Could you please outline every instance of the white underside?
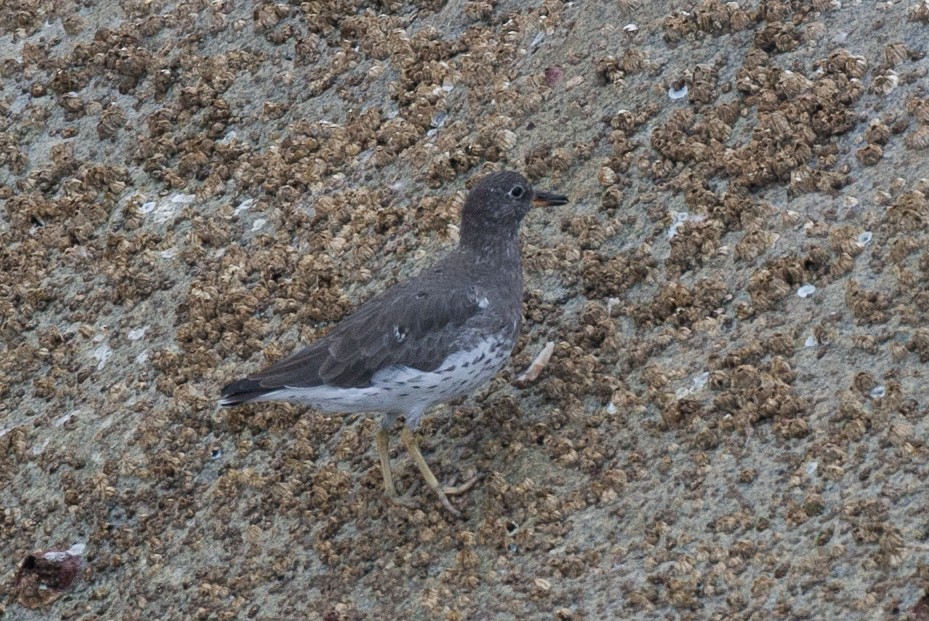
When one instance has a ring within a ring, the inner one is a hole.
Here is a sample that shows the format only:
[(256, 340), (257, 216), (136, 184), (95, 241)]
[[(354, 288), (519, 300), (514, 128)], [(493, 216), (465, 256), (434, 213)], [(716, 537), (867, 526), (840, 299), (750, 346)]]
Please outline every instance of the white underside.
[(445, 359), (438, 369), (432, 372), (425, 372), (405, 366), (394, 366), (381, 370), (372, 377), (372, 386), (361, 388), (342, 388), (327, 386), (310, 387), (287, 387), (264, 395), (260, 400), (286, 401), (308, 405), (322, 412), (332, 413), (379, 412), (404, 413), (408, 424), (415, 426), (424, 412), (433, 405), (469, 394), (490, 380), (504, 365), (512, 350), (512, 344), (502, 344), (494, 340), (485, 340), (473, 349), (456, 353)]

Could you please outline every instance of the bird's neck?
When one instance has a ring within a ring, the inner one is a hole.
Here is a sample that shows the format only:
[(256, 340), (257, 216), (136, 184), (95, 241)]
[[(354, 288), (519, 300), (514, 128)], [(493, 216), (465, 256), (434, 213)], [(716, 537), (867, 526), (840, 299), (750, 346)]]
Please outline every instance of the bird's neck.
[(477, 264), (511, 265), (521, 266), (519, 233), (517, 229), (502, 235), (466, 235), (464, 230), (459, 245), (472, 259)]

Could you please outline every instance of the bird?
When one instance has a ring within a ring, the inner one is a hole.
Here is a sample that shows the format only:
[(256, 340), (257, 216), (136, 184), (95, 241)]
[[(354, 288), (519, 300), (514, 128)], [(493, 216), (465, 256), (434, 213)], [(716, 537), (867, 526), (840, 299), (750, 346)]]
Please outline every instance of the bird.
[(522, 320), (523, 278), (519, 233), (522, 221), (533, 206), (559, 206), (569, 203), (567, 196), (534, 189), (523, 175), (515, 171), (499, 171), (481, 177), (467, 195), (461, 214), (458, 245), (425, 270), (362, 303), (323, 337), (286, 358), (222, 388), (219, 406), (227, 407), (258, 401), (282, 401), (306, 405), (322, 413), (379, 413), (383, 416), (375, 439), (386, 497), (400, 504), (413, 507), (408, 495), (398, 495), (389, 460), (389, 433), (402, 415), (401, 442), (444, 508), (459, 518), (460, 514), (447, 497), (462, 494), (474, 486), (477, 476), (457, 487), (441, 485), (421, 454), (415, 434), (426, 411), (435, 405), (468, 395), (490, 381), (505, 365), (516, 343)]

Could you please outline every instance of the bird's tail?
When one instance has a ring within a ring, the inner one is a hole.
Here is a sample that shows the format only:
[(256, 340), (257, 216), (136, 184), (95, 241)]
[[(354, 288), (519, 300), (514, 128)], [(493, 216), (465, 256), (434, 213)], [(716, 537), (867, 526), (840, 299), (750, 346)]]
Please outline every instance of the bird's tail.
[(223, 407), (230, 407), (254, 401), (260, 400), (268, 394), (277, 389), (263, 387), (259, 380), (245, 378), (226, 385), (222, 390), (219, 405)]

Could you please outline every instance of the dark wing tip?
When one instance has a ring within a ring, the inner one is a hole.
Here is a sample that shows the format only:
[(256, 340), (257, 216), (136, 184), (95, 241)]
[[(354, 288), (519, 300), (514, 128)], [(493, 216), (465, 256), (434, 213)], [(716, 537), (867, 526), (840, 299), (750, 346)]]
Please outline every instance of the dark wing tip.
[(249, 402), (254, 400), (274, 390), (268, 388), (262, 387), (259, 380), (245, 378), (226, 385), (222, 390), (219, 405), (223, 407), (230, 407)]

